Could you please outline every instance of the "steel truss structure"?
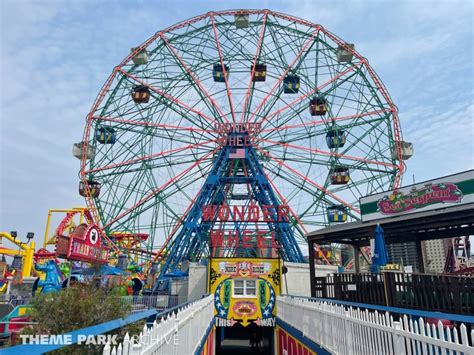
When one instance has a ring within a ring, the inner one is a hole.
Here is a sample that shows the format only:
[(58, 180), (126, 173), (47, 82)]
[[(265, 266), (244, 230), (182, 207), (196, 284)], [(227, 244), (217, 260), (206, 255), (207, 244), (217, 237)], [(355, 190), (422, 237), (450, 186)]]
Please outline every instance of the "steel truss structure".
[[(222, 179), (234, 161), (226, 159), (229, 147), (222, 143), (219, 127), (230, 124), (254, 124), (257, 128), (251, 137), (252, 147), (246, 149), (247, 170), (252, 174), (251, 191), (265, 191), (267, 201), (256, 199), (260, 203), (290, 206), (291, 219), (287, 226), (298, 242), (303, 242), (307, 229), (328, 225), (327, 208), (343, 207), (348, 220), (359, 219), (358, 197), (399, 186), (403, 170), (401, 135), (396, 108), (387, 91), (367, 60), (346, 43), (320, 25), (268, 10), (230, 10), (204, 14), (159, 31), (129, 54), (114, 70), (102, 88), (87, 117), (83, 138), (80, 176), (88, 205), (96, 222), (102, 226), (113, 244), (113, 233), (148, 233), (148, 239), (139, 241), (145, 259), (161, 245), (158, 258), (169, 257), (170, 269), (181, 258), (203, 257), (207, 252), (196, 236), (189, 237), (190, 230), (199, 226), (199, 215), (196, 211), (201, 203), (215, 203), (217, 192), (224, 188), (221, 182), (208, 187), (212, 175)], [(300, 258), (299, 250), (290, 239), (283, 252), (287, 260)], [(228, 196), (248, 193), (243, 189), (229, 192)], [(334, 178), (335, 173), (344, 175), (340, 180)], [(99, 185), (100, 195), (92, 187)]]

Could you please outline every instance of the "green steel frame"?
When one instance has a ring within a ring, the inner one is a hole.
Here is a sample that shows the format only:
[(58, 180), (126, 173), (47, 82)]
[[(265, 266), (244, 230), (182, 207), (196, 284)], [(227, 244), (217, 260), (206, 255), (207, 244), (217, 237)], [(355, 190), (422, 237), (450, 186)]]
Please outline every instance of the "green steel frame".
[[(140, 244), (144, 250), (151, 251), (165, 245), (179, 228), (211, 169), (221, 148), (216, 127), (225, 123), (252, 123), (260, 125), (260, 131), (252, 138), (255, 151), (278, 199), (292, 208), (294, 235), (303, 243), (307, 225), (317, 227), (327, 225), (326, 207), (338, 205), (346, 206), (350, 219), (359, 219), (358, 197), (399, 186), (404, 162), (392, 158), (392, 151), (401, 152), (401, 135), (396, 108), (380, 80), (364, 58), (336, 36), (322, 27), (297, 18), (267, 10), (245, 10), (249, 17), (249, 27), (236, 28), (234, 16), (240, 9), (205, 14), (177, 24), (155, 34), (117, 66), (101, 90), (87, 118), (84, 139), (85, 145), (80, 174), (83, 183), (92, 180), (101, 183), (101, 194), (97, 197), (87, 196), (87, 202), (96, 220), (110, 237), (113, 231), (149, 234), (149, 238)], [(328, 148), (325, 137), (332, 127), (345, 131), (347, 141), (341, 148)], [(345, 185), (331, 185), (330, 170), (341, 164), (350, 170), (350, 182)], [(94, 139), (94, 130), (102, 126), (112, 127), (117, 135), (115, 144), (101, 144)], [(324, 116), (310, 116), (309, 101), (314, 95), (327, 100), (328, 110)], [(289, 73), (300, 77), (299, 93), (284, 94), (282, 80)], [(149, 103), (136, 104), (131, 97), (131, 92), (136, 84), (148, 87), (150, 94)], [(228, 65), (230, 73), (224, 82), (214, 82), (211, 68), (217, 63)], [(260, 62), (267, 64), (266, 81), (252, 82), (251, 65)], [(143, 49), (150, 55), (147, 64), (136, 65), (131, 59)], [(339, 62), (336, 57), (338, 46), (353, 54), (351, 62)], [(96, 153), (94, 159), (86, 159), (86, 146), (93, 146)]]

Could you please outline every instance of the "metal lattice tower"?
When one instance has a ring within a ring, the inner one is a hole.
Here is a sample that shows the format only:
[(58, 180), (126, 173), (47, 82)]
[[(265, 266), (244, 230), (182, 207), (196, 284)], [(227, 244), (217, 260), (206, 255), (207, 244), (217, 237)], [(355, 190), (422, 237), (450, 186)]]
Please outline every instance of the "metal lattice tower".
[[(215, 161), (214, 165), (191, 209), (182, 223), (181, 229), (169, 244), (169, 255), (166, 259), (160, 273), (163, 277), (167, 272), (173, 272), (178, 269), (184, 260), (193, 261), (208, 257), (210, 253), (209, 236), (211, 230), (219, 223), (239, 237), (239, 241), (243, 242), (244, 231), (250, 228), (258, 228), (274, 232), (276, 241), (281, 245), (281, 256), (284, 260), (294, 262), (304, 262), (303, 256), (289, 223), (297, 223), (292, 219), (284, 220), (277, 216), (278, 206), (281, 206), (281, 202), (276, 196), (261, 165), (257, 154), (252, 146), (243, 147), (232, 144), (237, 137), (244, 138), (249, 137), (248, 132), (230, 132)], [(251, 222), (237, 218), (233, 218), (224, 222), (218, 220), (217, 209), (209, 220), (203, 220), (203, 206), (233, 206), (235, 201), (245, 202), (244, 210), (247, 214), (250, 205), (261, 206), (273, 206), (271, 222), (257, 221)], [(229, 257), (245, 256), (252, 257), (257, 248), (240, 248), (236, 248), (224, 250), (224, 256)], [(243, 193), (237, 194), (236, 190), (241, 185), (245, 185)], [(233, 158), (232, 154), (241, 156)]]

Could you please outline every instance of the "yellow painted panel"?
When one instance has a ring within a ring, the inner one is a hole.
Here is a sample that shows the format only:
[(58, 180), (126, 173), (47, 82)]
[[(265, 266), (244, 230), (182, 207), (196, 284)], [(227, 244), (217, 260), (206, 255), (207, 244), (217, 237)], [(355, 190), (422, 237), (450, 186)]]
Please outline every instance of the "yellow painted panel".
[[(276, 297), (281, 291), (281, 263), (279, 259), (267, 259), (221, 258), (211, 259), (209, 270), (209, 292), (215, 294), (215, 313), (217, 326), (232, 326), (238, 323), (244, 326), (254, 323), (260, 326), (274, 326), (276, 311), (275, 303)], [(255, 282), (255, 288), (248, 288), (247, 292), (253, 294), (241, 295), (235, 295), (235, 281), (251, 285), (253, 279)]]

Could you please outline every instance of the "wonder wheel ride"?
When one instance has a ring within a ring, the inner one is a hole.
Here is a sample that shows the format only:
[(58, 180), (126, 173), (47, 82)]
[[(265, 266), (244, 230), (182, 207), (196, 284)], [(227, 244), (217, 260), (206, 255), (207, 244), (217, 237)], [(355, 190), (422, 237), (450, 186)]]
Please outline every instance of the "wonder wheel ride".
[[(267, 10), (231, 10), (206, 13), (161, 30), (137, 47), (116, 67), (100, 91), (88, 115), (82, 142), (74, 145), (74, 153), (81, 161), (79, 191), (84, 197), (96, 223), (102, 226), (112, 244), (115, 235), (149, 235), (136, 241), (143, 258), (156, 259), (156, 245), (163, 245), (168, 256), (180, 255), (174, 265), (185, 259), (199, 259), (209, 254), (202, 232), (201, 204), (218, 203), (227, 205), (259, 203), (288, 205), (290, 209), (285, 259), (301, 262), (302, 256), (298, 244), (305, 241), (304, 234), (311, 228), (360, 219), (359, 197), (400, 186), (405, 161), (410, 155), (411, 144), (403, 142), (396, 108), (386, 89), (366, 58), (357, 52), (353, 44), (347, 43), (320, 25), (287, 15)], [(216, 190), (224, 193), (203, 197), (210, 185), (210, 176), (241, 178)], [(249, 138), (251, 146), (240, 151), (228, 143), (228, 137), (239, 132)]]

